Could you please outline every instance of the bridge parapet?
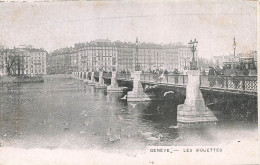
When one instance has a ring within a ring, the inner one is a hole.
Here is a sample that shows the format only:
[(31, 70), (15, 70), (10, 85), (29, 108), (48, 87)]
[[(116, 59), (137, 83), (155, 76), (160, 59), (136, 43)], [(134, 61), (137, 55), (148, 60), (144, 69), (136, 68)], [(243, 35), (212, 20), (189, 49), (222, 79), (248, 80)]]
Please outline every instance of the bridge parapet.
[[(200, 75), (199, 80), (200, 82), (199, 87), (202, 88), (210, 89), (214, 88), (220, 90), (240, 91), (252, 93), (257, 93), (257, 76), (217, 76), (213, 75), (213, 76), (204, 75)], [(166, 75), (150, 74), (146, 74), (142, 73), (140, 78), (142, 83), (153, 83), (169, 85), (181, 86), (185, 87), (188, 83), (188, 76), (186, 75)]]
[[(257, 94), (257, 76), (230, 76), (220, 75), (216, 76), (200, 75), (199, 78), (199, 88), (209, 90), (214, 89), (222, 91), (238, 92), (242, 92), (252, 94)], [(188, 75), (163, 74), (161, 75), (159, 74), (141, 73), (140, 78), (140, 82), (145, 83), (158, 84), (181, 87), (186, 87), (188, 83)], [(115, 74), (117, 80), (129, 81), (133, 81), (133, 79), (130, 74), (128, 74), (119, 72)], [(112, 77), (111, 73), (104, 73), (103, 77), (109, 79)]]
[(88, 72), (87, 76), (90, 77), (91, 77), (91, 72)]
[(167, 75), (150, 74), (141, 74), (141, 81), (147, 83), (158, 83), (172, 85), (186, 86), (188, 83), (188, 76), (186, 75), (171, 75), (165, 74)]
[(133, 78), (131, 76), (131, 74), (121, 73), (122, 72), (117, 72), (116, 78), (118, 79), (125, 80), (131, 80), (132, 82)]
[(200, 87), (224, 89), (225, 90), (246, 91), (244, 92), (257, 92), (257, 76), (216, 76), (212, 75), (214, 76), (201, 75), (200, 78)]
[(95, 71), (97, 72), (94, 72), (94, 77), (97, 78), (99, 77), (99, 72)]
[(107, 79), (111, 79), (112, 77), (112, 72), (107, 72), (109, 73), (103, 73), (103, 78)]

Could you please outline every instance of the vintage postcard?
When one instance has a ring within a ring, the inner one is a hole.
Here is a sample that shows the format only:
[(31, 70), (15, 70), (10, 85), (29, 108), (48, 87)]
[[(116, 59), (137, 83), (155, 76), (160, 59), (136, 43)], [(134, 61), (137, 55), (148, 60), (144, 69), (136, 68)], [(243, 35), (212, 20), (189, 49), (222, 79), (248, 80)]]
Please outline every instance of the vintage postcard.
[(195, 164), (259, 164), (258, 117), (258, 81), (259, 27), (259, 1), (234, 0), (222, 1), (191, 0), (181, 1), (177, 0), (107, 1), (0, 1), (0, 165), (36, 165), (57, 164), (62, 165), (119, 164), (165, 165), (176, 164), (180, 165)]

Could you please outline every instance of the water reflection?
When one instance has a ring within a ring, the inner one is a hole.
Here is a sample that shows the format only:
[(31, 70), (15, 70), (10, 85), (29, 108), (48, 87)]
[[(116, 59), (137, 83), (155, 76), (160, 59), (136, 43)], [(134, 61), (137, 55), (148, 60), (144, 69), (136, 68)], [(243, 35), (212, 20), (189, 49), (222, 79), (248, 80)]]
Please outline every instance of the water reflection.
[(106, 93), (105, 96), (107, 101), (110, 102), (117, 104), (117, 103), (122, 105), (123, 106), (127, 105), (126, 102), (126, 100), (122, 99), (126, 94), (127, 93)]

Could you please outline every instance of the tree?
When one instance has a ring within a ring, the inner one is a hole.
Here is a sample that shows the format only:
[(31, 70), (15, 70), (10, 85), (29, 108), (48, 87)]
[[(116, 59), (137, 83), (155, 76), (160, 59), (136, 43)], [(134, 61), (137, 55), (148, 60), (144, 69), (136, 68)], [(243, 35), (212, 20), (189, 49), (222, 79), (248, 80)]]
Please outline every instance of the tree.
[(4, 53), (5, 67), (7, 72), (7, 76), (10, 76), (11, 74), (11, 69), (14, 73), (14, 67), (19, 58), (15, 50), (5, 50)]

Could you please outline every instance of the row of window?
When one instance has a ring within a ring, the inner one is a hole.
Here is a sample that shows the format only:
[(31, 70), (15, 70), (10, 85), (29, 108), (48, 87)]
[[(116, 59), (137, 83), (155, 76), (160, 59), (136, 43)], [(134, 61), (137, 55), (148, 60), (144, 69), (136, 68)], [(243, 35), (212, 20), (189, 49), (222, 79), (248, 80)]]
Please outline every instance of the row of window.
[(112, 50), (117, 49), (117, 47), (86, 47), (86, 50)]
[(45, 73), (45, 69), (40, 69), (36, 70), (38, 69), (33, 70), (33, 68), (30, 72), (30, 70), (25, 70), (25, 73), (28, 74), (32, 73), (33, 74), (44, 74)]
[(107, 62), (103, 63), (99, 63), (98, 61), (97, 65), (109, 65), (111, 64)]
[(24, 67), (28, 68), (29, 65), (31, 68), (42, 67), (42, 68), (46, 67), (46, 66), (42, 64), (43, 65), (39, 64), (38, 65), (36, 64), (30, 64), (26, 63), (25, 65), (24, 63)]
[(26, 60), (38, 59), (41, 60), (39, 59), (45, 60), (46, 59), (46, 55), (45, 57), (33, 56), (35, 57), (24, 57), (25, 61)]
[(88, 52), (81, 53), (78, 55), (89, 55), (98, 53), (107, 54), (114, 54), (118, 52), (114, 51), (90, 51)]
[(91, 57), (100, 56), (106, 56), (111, 57), (112, 56), (116, 56), (116, 53), (93, 53), (91, 54), (81, 55), (81, 59), (83, 57), (88, 58), (86, 57), (90, 57), (93, 56)]

